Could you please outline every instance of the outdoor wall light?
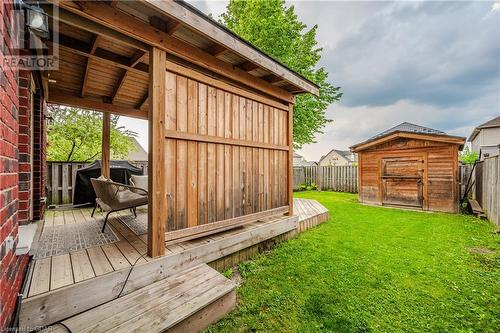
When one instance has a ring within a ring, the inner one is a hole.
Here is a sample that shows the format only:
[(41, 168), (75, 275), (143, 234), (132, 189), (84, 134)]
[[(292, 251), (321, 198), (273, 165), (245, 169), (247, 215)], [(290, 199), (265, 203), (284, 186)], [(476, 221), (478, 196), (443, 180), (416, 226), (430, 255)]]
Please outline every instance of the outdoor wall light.
[(25, 5), (26, 10), (27, 24), (28, 28), (36, 35), (41, 38), (45, 38), (49, 37), (49, 31), (48, 16), (43, 10), (43, 9), (38, 6), (31, 6)]

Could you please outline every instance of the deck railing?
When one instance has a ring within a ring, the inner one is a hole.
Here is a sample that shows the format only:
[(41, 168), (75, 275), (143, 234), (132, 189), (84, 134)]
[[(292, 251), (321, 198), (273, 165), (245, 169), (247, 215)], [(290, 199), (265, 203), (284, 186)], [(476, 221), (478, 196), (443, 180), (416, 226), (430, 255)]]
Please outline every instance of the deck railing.
[(342, 192), (356, 193), (358, 190), (358, 184), (357, 166), (309, 166), (305, 167), (294, 167), (294, 188), (295, 190), (299, 189), (301, 185), (306, 185), (317, 184), (318, 189)]

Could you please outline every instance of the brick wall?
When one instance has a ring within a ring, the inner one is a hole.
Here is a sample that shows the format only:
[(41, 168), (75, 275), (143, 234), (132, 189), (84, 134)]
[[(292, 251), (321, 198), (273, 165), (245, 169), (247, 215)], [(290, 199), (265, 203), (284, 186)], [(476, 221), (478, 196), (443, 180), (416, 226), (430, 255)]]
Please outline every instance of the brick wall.
[[(18, 139), (19, 159), (19, 195), (18, 216), (19, 224), (23, 225), (28, 223), (32, 220), (38, 220), (42, 219), (45, 205), (40, 198), (45, 197), (46, 171), (45, 159), (46, 136), (44, 115), (46, 111), (46, 105), (41, 95), (41, 92), (31, 78), (31, 72), (23, 70), (19, 72), (19, 135)], [(30, 219), (30, 208), (33, 208), (33, 214)]]
[[(19, 170), (19, 152), (18, 148), (19, 140), (19, 106), (18, 91), (20, 78), (18, 70), (4, 65), (3, 57), (15, 54), (17, 47), (17, 40), (13, 22), (12, 12), (13, 8), (11, 1), (1, 1), (0, 6), (0, 86), (0, 188), (0, 314), (0, 331), (9, 324), (15, 307), (17, 295), (22, 283), (25, 268), (28, 261), (28, 256), (15, 256), (15, 249), (18, 239)], [(8, 249), (7, 241), (11, 237), (14, 241), (14, 249)]]
[(31, 157), (31, 142), (32, 138), (31, 129), (32, 124), (31, 99), (31, 85), (30, 72), (26, 71), (19, 71), (19, 83), (18, 87), (19, 95), (19, 115), (18, 119), (19, 129), (18, 139), (19, 161), (19, 189), (18, 212), (18, 222), (22, 225), (29, 222), (31, 202)]
[(41, 200), (46, 196), (47, 173), (46, 152), (46, 144), (47, 140), (46, 133), (46, 124), (45, 115), (47, 111), (47, 106), (45, 101), (42, 97), (41, 92), (39, 88), (34, 95), (33, 104), (34, 115), (33, 120), (33, 157), (33, 204), (33, 220), (42, 220), (44, 215), (45, 203)]

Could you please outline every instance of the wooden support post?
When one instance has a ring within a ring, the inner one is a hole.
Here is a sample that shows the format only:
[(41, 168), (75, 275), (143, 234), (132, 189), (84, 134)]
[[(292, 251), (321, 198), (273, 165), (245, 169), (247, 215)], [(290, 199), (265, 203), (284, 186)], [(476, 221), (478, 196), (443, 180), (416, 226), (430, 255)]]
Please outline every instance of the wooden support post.
[(288, 200), (289, 210), (288, 215), (293, 216), (293, 150), (293, 114), (294, 104), (290, 102), (289, 106), (288, 119), (288, 144), (289, 148), (288, 155), (288, 175), (287, 179), (288, 191)]
[(165, 138), (164, 134), (165, 128), (165, 122), (164, 124), (166, 103), (165, 97), (166, 87), (166, 52), (157, 48), (152, 47), (149, 53), (149, 119), (149, 148), (148, 163), (149, 197), (148, 220), (148, 255), (151, 257), (157, 257), (165, 254), (165, 228), (167, 213), (166, 199), (165, 158)]
[(103, 115), (102, 132), (102, 146), (101, 167), (101, 173), (105, 178), (110, 178), (110, 113), (104, 111)]

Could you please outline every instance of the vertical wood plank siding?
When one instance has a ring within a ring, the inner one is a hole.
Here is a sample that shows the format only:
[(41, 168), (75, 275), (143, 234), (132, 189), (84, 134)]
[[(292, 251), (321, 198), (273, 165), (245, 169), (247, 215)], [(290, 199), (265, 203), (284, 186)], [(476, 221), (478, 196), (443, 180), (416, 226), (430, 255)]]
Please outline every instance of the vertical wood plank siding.
[[(362, 184), (359, 191), (359, 200), (364, 203), (375, 204), (392, 204), (394, 197), (398, 200), (394, 204), (411, 207), (417, 206), (424, 210), (451, 212), (457, 212), (459, 207), (458, 160), (458, 146), (454, 144), (418, 139), (400, 139), (386, 142), (366, 150), (358, 152), (359, 158), (362, 162), (360, 172), (360, 180)], [(389, 174), (403, 175), (408, 177), (415, 176), (413, 180), (402, 179), (397, 177), (393, 180), (388, 181), (383, 177)], [(398, 169), (391, 169), (389, 162), (398, 161), (393, 165), (399, 165)], [(412, 200), (418, 194), (419, 200)], [(415, 188), (415, 183), (418, 187), (419, 194)], [(420, 180), (416, 180), (420, 176)]]
[(284, 105), (282, 109), (259, 100), (250, 98), (247, 94), (238, 95), (238, 90), (225, 90), (200, 80), (200, 74), (195, 79), (167, 70), (166, 87), (166, 115), (165, 162), (168, 212), (166, 222), (167, 232), (216, 222), (289, 205), (288, 183), (288, 106)]

